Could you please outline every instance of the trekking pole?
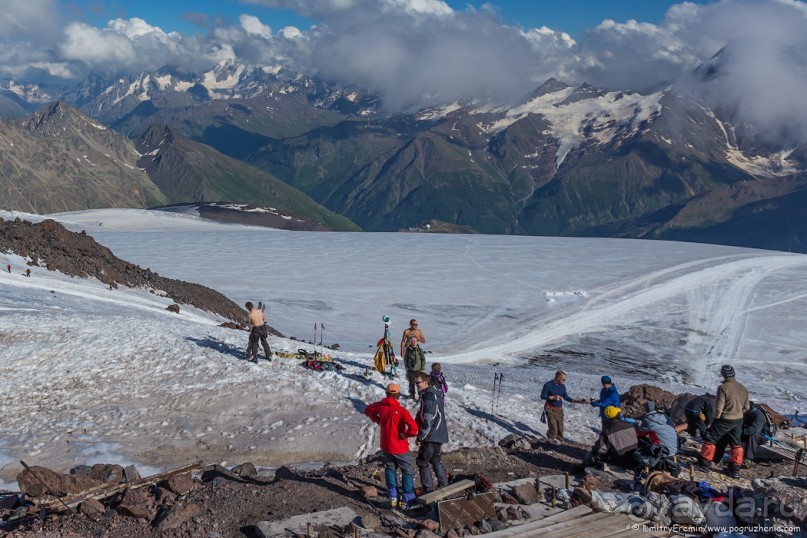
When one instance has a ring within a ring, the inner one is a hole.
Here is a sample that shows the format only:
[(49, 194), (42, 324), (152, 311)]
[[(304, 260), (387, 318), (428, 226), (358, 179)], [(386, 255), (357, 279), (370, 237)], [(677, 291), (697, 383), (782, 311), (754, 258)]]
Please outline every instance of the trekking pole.
[(798, 471), (803, 457), (805, 452), (805, 449), (799, 449), (796, 453), (794, 466), (793, 473), (793, 477), (796, 477), (798, 475)]
[(493, 415), (494, 406), (496, 389), (499, 377), (499, 374), (495, 372), (494, 375), (493, 386), (491, 396), (491, 413), (489, 414)]
[(324, 324), (320, 323), (320, 353), (324, 355), (324, 347), (323, 343), (324, 337)]
[[(316, 340), (317, 328), (317, 324), (315, 321), (314, 326), (314, 334), (313, 339), (311, 343), (315, 346), (316, 346)], [(316, 347), (315, 350), (316, 352)]]
[(499, 373), (499, 378), (498, 391), (496, 397), (496, 401), (495, 405), (497, 410), (498, 410), (500, 398), (502, 390), (503, 376), (504, 378), (503, 373)]

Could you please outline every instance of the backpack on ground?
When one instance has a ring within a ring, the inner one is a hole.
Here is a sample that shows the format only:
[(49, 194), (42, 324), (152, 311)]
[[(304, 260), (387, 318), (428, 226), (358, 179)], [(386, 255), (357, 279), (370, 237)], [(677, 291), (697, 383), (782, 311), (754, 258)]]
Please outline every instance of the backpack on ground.
[(758, 404), (757, 408), (762, 412), (765, 419), (765, 425), (761, 432), (771, 437), (775, 437), (778, 429), (772, 417), (768, 411), (762, 406)]

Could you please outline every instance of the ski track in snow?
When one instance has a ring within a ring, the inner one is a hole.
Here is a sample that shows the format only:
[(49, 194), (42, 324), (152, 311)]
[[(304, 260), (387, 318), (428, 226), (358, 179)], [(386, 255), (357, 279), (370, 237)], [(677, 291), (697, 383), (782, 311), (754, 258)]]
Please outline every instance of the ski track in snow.
[[(394, 312), (400, 330), (408, 317), (421, 317), (430, 350), (426, 360), (443, 362), (449, 388), (447, 403), (451, 440), (447, 448), (492, 444), (508, 433), (541, 435), (539, 390), (559, 365), (569, 370), (568, 390), (573, 398), (597, 396), (600, 375), (610, 373), (621, 391), (647, 381), (675, 391), (714, 390), (720, 363), (733, 363), (753, 394), (791, 413), (806, 397), (804, 346), (807, 299), (802, 286), (807, 276), (807, 256), (698, 245), (602, 240), (425, 236), (413, 234), (280, 234), (226, 226), (226, 235), (216, 236), (218, 224), (139, 211), (107, 210), (60, 216), (92, 222), (96, 230), (116, 228), (121, 232), (99, 234), (117, 255), (124, 245), (162, 274), (213, 286), (236, 300), (270, 297), (269, 320), (289, 321), (308, 328), (313, 315), (326, 321), (328, 339), (375, 343), (375, 330), (365, 334), (366, 324), (378, 324), (381, 312)], [(22, 258), (0, 254), (0, 262), (14, 266), (12, 274), (0, 273), (0, 412), (4, 416), (0, 440), (0, 485), (12, 489), (20, 460), (64, 470), (81, 463), (137, 463), (143, 474), (198, 460), (228, 464), (252, 461), (260, 466), (354, 461), (378, 450), (378, 429), (362, 413), (365, 405), (383, 397), (386, 381), (376, 373), (364, 375), (373, 358), (366, 344), (335, 353), (345, 366), (343, 373), (307, 371), (294, 358), (249, 364), (241, 360), (248, 334), (219, 327), (216, 317), (183, 305), (179, 315), (164, 310), (171, 300), (145, 290), (110, 290), (96, 281), (71, 278), (34, 267), (32, 278), (21, 276)], [(247, 291), (250, 273), (196, 259), (195, 246), (224, 238), (221, 253), (258, 252), (286, 262), (266, 270), (275, 294)], [(571, 404), (567, 410), (567, 435), (577, 441), (593, 441), (599, 422), (594, 407)], [(385, 272), (363, 268), (380, 250), (422, 253), (421, 269), (413, 280), (409, 266), (392, 264)], [(527, 363), (526, 358), (558, 347), (594, 353), (580, 362), (564, 363), (562, 354), (547, 362)], [(292, 351), (310, 344), (270, 337), (272, 350)], [(627, 363), (609, 363), (602, 350), (612, 346), (629, 359)], [(493, 373), (505, 374), (498, 406), (492, 397)], [(322, 263), (296, 264), (299, 259), (320, 259)]]

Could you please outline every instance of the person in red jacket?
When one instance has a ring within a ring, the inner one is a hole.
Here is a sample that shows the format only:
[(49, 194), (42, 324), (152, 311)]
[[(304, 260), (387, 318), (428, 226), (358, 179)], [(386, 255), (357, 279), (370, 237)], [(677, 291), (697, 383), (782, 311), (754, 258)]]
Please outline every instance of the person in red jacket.
[[(400, 389), (397, 384), (392, 383), (387, 386), (385, 399), (367, 406), (364, 413), (381, 428), (380, 439), (383, 460), (385, 464), (385, 476), (391, 507), (395, 508), (399, 506), (406, 508), (415, 501), (412, 457), (410, 453), (408, 438), (416, 437), (418, 433), (418, 426), (408, 411), (399, 403)], [(402, 475), (401, 486), (401, 500), (398, 499), (398, 490), (397, 471), (399, 467)]]

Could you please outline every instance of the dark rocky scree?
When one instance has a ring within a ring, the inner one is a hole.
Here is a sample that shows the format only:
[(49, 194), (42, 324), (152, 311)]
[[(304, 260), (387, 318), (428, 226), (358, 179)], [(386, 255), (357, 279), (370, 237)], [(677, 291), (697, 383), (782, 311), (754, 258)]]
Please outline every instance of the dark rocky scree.
[[(347, 527), (314, 527), (321, 537), (355, 536), (354, 526), (363, 537), (371, 528), (379, 536), (415, 538), (457, 537), (483, 534), (504, 527), (507, 521), (524, 519), (526, 515), (520, 505), (533, 504), (549, 493), (544, 489), (528, 486), (494, 490), (494, 501), (510, 506), (497, 509), (497, 517), (471, 526), (454, 530), (437, 530), (428, 513), (413, 513), (408, 521), (387, 508), (381, 458), (375, 455), (357, 465), (298, 472), (283, 466), (273, 473), (258, 472), (252, 464), (246, 463), (229, 470), (213, 464), (194, 478), (187, 472), (138, 489), (126, 489), (99, 501), (88, 500), (79, 505), (77, 513), (47, 514), (43, 521), (36, 507), (17, 507), (27, 516), (4, 528), (14, 537), (50, 536), (55, 537), (93, 536), (109, 538), (143, 536), (226, 538), (262, 536), (255, 525), (261, 521), (281, 521), (292, 516), (341, 507), (352, 509), (359, 516)], [(581, 461), (589, 447), (573, 443), (554, 445), (544, 440), (510, 435), (499, 443), (502, 447), (465, 448), (445, 454), (443, 460), (449, 472), (462, 479), (480, 471), (492, 482), (504, 482), (516, 479), (555, 476), (568, 472), (573, 476), (583, 477)], [(63, 476), (40, 467), (33, 468), (51, 488), (60, 492), (70, 485), (80, 489), (79, 480), (92, 484), (114, 484), (122, 482), (123, 468), (115, 465), (79, 466)], [(599, 491), (626, 491), (625, 480), (587, 474), (583, 480), (587, 487)], [(788, 475), (790, 462), (744, 470), (745, 484), (752, 478)], [(779, 485), (774, 494), (800, 497), (800, 491), (806, 484), (803, 479), (794, 479), (792, 491), (783, 491)], [(21, 472), (20, 487), (31, 498), (40, 491)], [(712, 473), (705, 479), (722, 490), (731, 482), (721, 483), (721, 475)]]
[[(197, 308), (217, 314), (234, 322), (240, 327), (244, 327), (245, 311), (220, 293), (204, 286), (160, 276), (155, 272), (117, 258), (109, 249), (99, 244), (85, 232), (77, 233), (66, 230), (62, 225), (51, 219), (35, 224), (18, 218), (12, 221), (0, 220), (0, 250), (14, 253), (30, 259), (29, 265), (40, 266), (69, 275), (85, 278), (93, 277), (115, 289), (120, 285), (135, 288), (143, 288), (162, 291), (177, 303), (192, 305)], [(282, 336), (276, 330), (271, 329), (272, 334)]]

